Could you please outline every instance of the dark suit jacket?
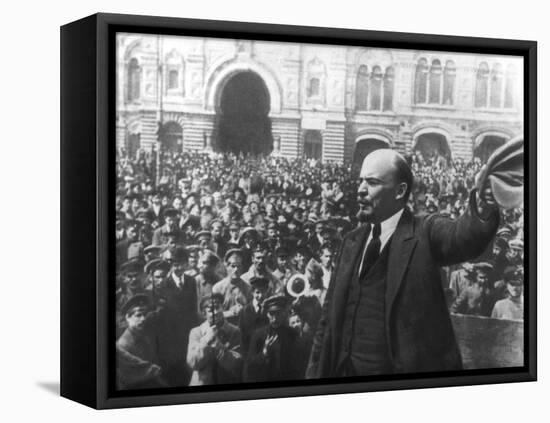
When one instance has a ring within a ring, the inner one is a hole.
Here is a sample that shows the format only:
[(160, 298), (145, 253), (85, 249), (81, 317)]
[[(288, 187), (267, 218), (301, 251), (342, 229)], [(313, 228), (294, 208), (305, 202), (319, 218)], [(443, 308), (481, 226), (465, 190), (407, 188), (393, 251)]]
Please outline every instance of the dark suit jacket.
[(268, 325), (255, 331), (252, 336), (248, 353), (245, 365), (244, 378), (244, 382), (276, 381), (283, 380), (294, 380), (303, 378), (303, 374), (300, 374), (300, 362), (295, 358), (300, 356), (300, 351), (301, 345), (298, 341), (297, 333), (289, 327), (285, 326), (280, 327), (277, 331), (279, 338), (276, 345), (267, 357), (263, 356), (262, 352), (265, 341), (271, 329)]
[(253, 306), (252, 302), (244, 307), (241, 312), (239, 318), (239, 327), (241, 331), (242, 343), (242, 351), (245, 356), (248, 351), (251, 337), (254, 332), (261, 327), (268, 325), (269, 321), (267, 317), (264, 313), (256, 313)]
[(158, 312), (158, 322), (156, 330), (156, 340), (158, 349), (158, 353), (161, 365), (167, 368), (176, 363), (181, 362), (185, 363), (186, 358), (189, 334), (192, 328), (198, 325), (200, 318), (198, 315), (197, 294), (196, 280), (192, 277), (185, 274), (183, 288), (178, 288), (169, 273), (167, 278), (162, 286), (156, 292), (157, 299), (163, 298), (163, 304)]
[[(455, 221), (437, 214), (423, 217), (414, 217), (409, 210), (405, 209), (390, 242), (386, 282), (385, 305), (385, 324), (389, 353), (394, 373), (454, 370), (462, 368), (462, 361), (451, 322), (440, 278), (440, 267), (474, 259), (482, 253), (495, 234), (498, 226), (499, 216), (497, 210), (484, 222), (477, 214), (475, 192), (471, 192), (469, 209)], [(368, 228), (364, 226), (349, 233), (343, 240), (325, 302), (322, 317), (316, 332), (307, 372), (307, 378), (335, 377), (350, 282), (368, 236)]]

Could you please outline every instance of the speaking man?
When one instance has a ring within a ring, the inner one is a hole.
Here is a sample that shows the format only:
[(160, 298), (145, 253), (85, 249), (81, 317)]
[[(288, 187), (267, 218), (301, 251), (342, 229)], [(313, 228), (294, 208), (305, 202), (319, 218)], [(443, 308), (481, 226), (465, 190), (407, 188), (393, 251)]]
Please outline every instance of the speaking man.
[(413, 216), (406, 206), (412, 188), (413, 174), (406, 160), (394, 150), (384, 149), (374, 151), (365, 158), (361, 169), (358, 191), (359, 219), (366, 223), (348, 234), (342, 242), (323, 309), (323, 314), (316, 333), (306, 376), (312, 378), (454, 370), (462, 368), (462, 362), (447, 307), (440, 277), (440, 267), (472, 260), (481, 254), (494, 237), (500, 218), (491, 191), (484, 188), (481, 199), (475, 191), (471, 192), (469, 209), (455, 221), (437, 214), (420, 217)]

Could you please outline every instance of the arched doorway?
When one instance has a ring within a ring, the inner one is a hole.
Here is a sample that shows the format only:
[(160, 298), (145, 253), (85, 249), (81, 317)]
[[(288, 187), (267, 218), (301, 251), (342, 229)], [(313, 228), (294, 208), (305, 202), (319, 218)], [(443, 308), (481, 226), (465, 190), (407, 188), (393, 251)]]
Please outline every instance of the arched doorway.
[(420, 152), (424, 160), (443, 160), (447, 162), (451, 159), (451, 151), (446, 137), (442, 134), (431, 132), (425, 133), (418, 136), (414, 145), (415, 152)]
[(273, 150), (273, 139), (271, 129), (271, 122), (268, 116), (270, 101), (268, 90), (263, 80), (256, 73), (249, 71), (244, 71), (234, 75), (227, 81), (222, 90), (217, 113), (217, 123), (215, 133), (216, 148), (220, 151), (238, 153), (246, 153), (254, 155), (267, 155)]
[(183, 130), (180, 124), (174, 121), (170, 121), (164, 124), (163, 133), (161, 139), (161, 143), (163, 151), (173, 153), (182, 151), (183, 137)]
[(481, 142), (475, 147), (474, 152), (474, 157), (478, 157), (481, 161), (483, 163), (487, 162), (488, 159), (492, 153), (506, 142), (506, 138), (496, 135), (487, 135), (482, 138)]
[(316, 130), (307, 130), (304, 135), (304, 139), (303, 156), (306, 158), (320, 160), (322, 159), (322, 135), (320, 131)]
[(363, 138), (356, 142), (354, 151), (353, 156), (353, 164), (360, 167), (362, 164), (365, 157), (372, 152), (379, 149), (384, 149), (390, 147), (388, 143), (380, 139), (372, 138)]

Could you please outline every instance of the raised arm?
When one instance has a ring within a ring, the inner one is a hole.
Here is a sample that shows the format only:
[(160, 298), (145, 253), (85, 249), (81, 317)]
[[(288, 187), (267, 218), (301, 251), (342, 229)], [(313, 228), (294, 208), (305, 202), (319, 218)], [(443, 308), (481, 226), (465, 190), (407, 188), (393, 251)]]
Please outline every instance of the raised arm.
[(432, 253), (440, 265), (450, 265), (472, 260), (478, 257), (487, 247), (494, 237), (498, 228), (499, 222), (498, 207), (486, 207), (479, 199), (475, 189), (470, 194), (468, 209), (456, 220), (437, 214), (429, 216), (425, 222), (431, 247)]

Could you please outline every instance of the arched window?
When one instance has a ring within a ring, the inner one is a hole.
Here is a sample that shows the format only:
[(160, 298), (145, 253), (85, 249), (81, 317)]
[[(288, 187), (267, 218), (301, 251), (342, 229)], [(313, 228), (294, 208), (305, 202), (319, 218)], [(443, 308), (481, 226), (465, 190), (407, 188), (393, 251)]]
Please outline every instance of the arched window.
[(174, 49), (168, 53), (165, 59), (165, 69), (164, 73), (165, 83), (165, 89), (167, 94), (180, 96), (185, 94), (185, 64), (181, 54), (176, 50)]
[(429, 85), (429, 104), (440, 104), (441, 79), (441, 75), (442, 71), (441, 63), (438, 59), (434, 59), (431, 66), (430, 70)]
[(475, 104), (475, 107), (487, 107), (488, 97), (489, 81), (489, 68), (487, 63), (483, 62), (479, 66), (476, 77)]
[(314, 77), (309, 80), (308, 91), (308, 97), (312, 97), (319, 96), (320, 94), (320, 82), (319, 78), (315, 77)]
[(382, 74), (380, 66), (374, 66), (372, 71), (370, 80), (371, 84), (370, 91), (371, 92), (370, 99), (370, 110), (380, 110), (381, 106), (382, 77)]
[(132, 58), (128, 65), (128, 72), (127, 85), (128, 83), (127, 92), (127, 98), (129, 102), (134, 101), (140, 99), (140, 67), (137, 58)]
[(366, 65), (361, 65), (358, 72), (357, 76), (356, 85), (356, 110), (367, 110), (368, 85), (368, 69)]
[(324, 63), (319, 58), (315, 57), (307, 64), (307, 86), (306, 84), (307, 102), (310, 104), (314, 104), (323, 105), (325, 101), (326, 89), (326, 69)]
[(515, 79), (516, 73), (514, 65), (508, 65), (506, 72), (505, 90), (504, 107), (507, 108), (513, 108), (515, 103), (514, 99), (515, 83)]
[(427, 99), (426, 95), (427, 93), (427, 87), (428, 65), (426, 59), (422, 58), (419, 61), (416, 67), (415, 78), (415, 104), (421, 104), (426, 103)]
[(446, 62), (444, 71), (443, 82), (443, 105), (453, 105), (453, 99), (454, 87), (456, 76), (456, 68), (454, 62), (450, 60)]
[(393, 99), (394, 77), (394, 71), (393, 67), (387, 67), (384, 77), (383, 98), (383, 110), (385, 111), (393, 109)]
[(502, 97), (503, 80), (502, 69), (501, 65), (497, 63), (493, 67), (491, 72), (490, 85), (490, 108), (497, 108), (501, 107)]
[(168, 81), (167, 88), (170, 89), (177, 89), (179, 86), (179, 73), (177, 69), (172, 69), (168, 71)]

